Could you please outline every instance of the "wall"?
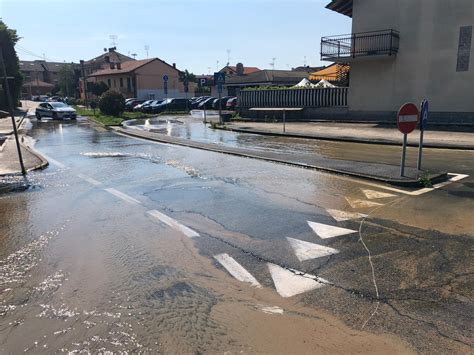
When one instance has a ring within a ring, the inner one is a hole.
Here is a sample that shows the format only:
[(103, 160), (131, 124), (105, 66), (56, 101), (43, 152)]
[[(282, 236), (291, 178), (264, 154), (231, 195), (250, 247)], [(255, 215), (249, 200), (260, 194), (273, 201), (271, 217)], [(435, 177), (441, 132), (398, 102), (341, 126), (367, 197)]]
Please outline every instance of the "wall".
[(429, 98), (431, 111), (442, 112), (474, 112), (474, 101), (472, 95), (474, 87), (474, 36), (470, 54), (469, 71), (456, 72), (460, 26), (474, 26), (474, 0), (468, 0), (354, 0), (353, 15), (353, 32), (382, 30), (391, 28), (400, 31), (400, 49), (396, 57), (380, 59), (362, 58), (351, 63), (351, 74), (349, 96), (349, 110), (354, 111), (395, 111), (404, 103), (408, 101), (419, 103), (424, 98)]

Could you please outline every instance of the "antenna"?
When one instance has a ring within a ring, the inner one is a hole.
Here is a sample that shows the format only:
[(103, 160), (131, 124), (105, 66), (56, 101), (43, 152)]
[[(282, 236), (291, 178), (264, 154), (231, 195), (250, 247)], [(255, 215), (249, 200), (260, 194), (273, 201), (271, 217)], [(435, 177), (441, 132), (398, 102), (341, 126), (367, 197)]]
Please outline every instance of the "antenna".
[(208, 75), (212, 74), (211, 73), (211, 67), (207, 67), (208, 71)]
[(275, 63), (276, 59), (274, 56), (272, 59), (272, 62), (268, 64), (272, 67), (272, 70), (275, 70)]
[(116, 42), (117, 38), (118, 40), (118, 36), (116, 35), (109, 35), (110, 40), (111, 38), (111, 43), (113, 47), (115, 47), (117, 43)]
[(216, 60), (216, 71), (219, 71), (219, 65), (220, 61), (218, 60)]
[(150, 45), (149, 47), (149, 45), (145, 45), (144, 48), (146, 52), (146, 58), (148, 58), (149, 52)]
[(136, 53), (132, 53), (131, 55), (135, 60), (137, 55)]
[(230, 56), (231, 50), (229, 49), (226, 50), (227, 54), (227, 65), (230, 65)]
[(307, 62), (306, 58), (308, 57), (304, 56), (304, 59), (303, 64), (305, 68), (307, 66)]

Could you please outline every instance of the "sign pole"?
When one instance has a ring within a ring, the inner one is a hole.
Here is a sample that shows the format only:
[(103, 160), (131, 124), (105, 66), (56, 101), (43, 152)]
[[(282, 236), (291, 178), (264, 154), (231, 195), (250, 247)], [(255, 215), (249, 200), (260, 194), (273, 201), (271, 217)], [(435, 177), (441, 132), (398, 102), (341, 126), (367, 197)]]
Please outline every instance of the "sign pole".
[(427, 123), (428, 117), (428, 109), (429, 105), (427, 100), (426, 99), (422, 101), (421, 107), (421, 111), (420, 138), (418, 154), (417, 169), (421, 171), (422, 163), (422, 153), (423, 147), (424, 131)]
[(204, 113), (204, 124), (208, 123), (207, 122), (206, 111), (206, 105), (203, 105), (204, 110), (203, 115)]
[(403, 141), (402, 155), (401, 162), (401, 177), (404, 177), (405, 167), (406, 154), (407, 138), (407, 134), (404, 134)]
[(0, 46), (0, 59), (2, 66), (2, 70), (4, 78), (5, 93), (6, 93), (9, 108), (9, 112), (11, 116), (14, 133), (19, 160), (21, 169), (22, 175), (26, 175), (26, 170), (24, 166), (19, 139), (16, 123), (14, 115), (14, 110), (11, 96), (10, 95), (10, 91), (7, 74), (1, 44)]
[(219, 91), (218, 89), (219, 93), (219, 123), (222, 124), (222, 90), (220, 85), (219, 87)]
[(284, 108), (283, 111), (283, 133), (286, 133), (286, 113)]

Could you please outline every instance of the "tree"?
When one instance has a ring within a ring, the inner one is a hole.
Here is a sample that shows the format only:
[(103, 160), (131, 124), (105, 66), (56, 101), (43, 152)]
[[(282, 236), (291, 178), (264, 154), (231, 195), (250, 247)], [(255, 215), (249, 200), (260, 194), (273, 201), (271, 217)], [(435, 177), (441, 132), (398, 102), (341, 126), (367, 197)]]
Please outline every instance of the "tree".
[[(8, 79), (12, 100), (15, 105), (20, 98), (23, 80), (23, 76), (20, 71), (19, 60), (14, 47), (19, 39), (16, 30), (10, 29), (0, 18), (0, 45), (2, 49), (4, 62), (7, 74), (7, 77), (12, 77), (12, 79)], [(5, 91), (3, 87), (4, 83), (3, 74), (2, 70), (0, 77), (2, 77), (0, 92), (0, 110), (8, 110), (8, 103)]]
[(187, 86), (188, 83), (195, 83), (196, 81), (196, 76), (192, 73), (190, 73), (187, 69), (183, 72), (179, 72), (179, 80), (181, 83), (182, 81), (184, 86)]
[(99, 108), (102, 113), (106, 115), (119, 116), (124, 112), (125, 108), (125, 99), (123, 95), (113, 90), (109, 90), (103, 94), (100, 98), (99, 103)]
[(100, 96), (110, 88), (103, 82), (89, 82), (87, 83), (88, 87), (88, 91), (95, 95), (99, 97)]
[(74, 96), (77, 86), (77, 82), (75, 72), (72, 65), (63, 65), (58, 74), (58, 82), (62, 96)]

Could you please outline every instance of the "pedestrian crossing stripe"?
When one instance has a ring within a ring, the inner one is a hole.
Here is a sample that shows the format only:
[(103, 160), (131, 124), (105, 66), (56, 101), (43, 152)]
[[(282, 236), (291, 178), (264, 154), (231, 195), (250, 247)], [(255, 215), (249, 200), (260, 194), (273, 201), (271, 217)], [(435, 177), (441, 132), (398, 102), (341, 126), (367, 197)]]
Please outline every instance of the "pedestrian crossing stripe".
[(303, 261), (323, 257), (333, 255), (339, 253), (339, 250), (332, 248), (312, 243), (292, 238), (287, 237), (287, 239), (294, 251), (296, 256), (299, 261)]
[(247, 270), (234, 259), (224, 252), (223, 254), (219, 254), (214, 256), (215, 259), (235, 278), (240, 281), (249, 283), (253, 286), (259, 288), (261, 287), (260, 283), (256, 280), (254, 276), (250, 274)]
[(311, 221), (307, 221), (308, 224), (312, 229), (320, 238), (324, 239), (336, 237), (354, 233), (358, 232), (356, 230), (348, 229), (320, 223), (313, 222)]
[(355, 209), (358, 208), (369, 208), (383, 206), (384, 204), (371, 201), (364, 200), (358, 199), (354, 199), (346, 197), (347, 198), (345, 198), (351, 207)]

